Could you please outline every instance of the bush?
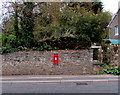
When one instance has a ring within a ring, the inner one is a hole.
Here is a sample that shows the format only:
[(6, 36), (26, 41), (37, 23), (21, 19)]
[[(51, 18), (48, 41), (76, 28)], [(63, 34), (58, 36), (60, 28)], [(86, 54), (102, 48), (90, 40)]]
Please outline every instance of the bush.
[(104, 71), (99, 72), (99, 74), (111, 74), (116, 75), (120, 75), (120, 67), (116, 66), (106, 69), (102, 70)]
[[(0, 53), (8, 53), (18, 51), (23, 51), (34, 50), (38, 51), (51, 50), (67, 50), (74, 49), (72, 50), (85, 49), (89, 49), (89, 48), (91, 45), (90, 39), (89, 41), (88, 38), (82, 37), (73, 37), (65, 36), (67, 37), (54, 38), (45, 40), (40, 42), (35, 42), (38, 43), (33, 46), (34, 47), (29, 48), (22, 46), (15, 47), (13, 48), (12, 46), (6, 47), (2, 47), (0, 51), (2, 52)], [(11, 41), (12, 37), (15, 38), (12, 36), (9, 37)]]
[(100, 63), (100, 66), (105, 68), (109, 68), (111, 66), (108, 64), (104, 63)]
[(11, 47), (2, 47), (0, 51), (1, 51), (2, 55), (4, 53), (9, 53), (13, 51)]
[(89, 48), (91, 45), (91, 41), (85, 38), (81, 37), (73, 37), (65, 36), (67, 37), (63, 37), (51, 39), (45, 40), (45, 41), (40, 43), (40, 44), (43, 43), (42, 46), (44, 46), (44, 49), (50, 50), (51, 49), (61, 49), (59, 50), (64, 49), (66, 50), (67, 49), (71, 49), (75, 50), (80, 49), (89, 49)]
[(8, 47), (4, 47), (0, 48), (0, 52), (1, 54), (13, 52), (20, 51), (27, 51), (31, 49), (24, 47), (20, 46), (16, 48)]
[(15, 45), (16, 36), (11, 34), (7, 36), (3, 34), (0, 34), (0, 39), (2, 42), (2, 46), (7, 47), (13, 47), (11, 46)]

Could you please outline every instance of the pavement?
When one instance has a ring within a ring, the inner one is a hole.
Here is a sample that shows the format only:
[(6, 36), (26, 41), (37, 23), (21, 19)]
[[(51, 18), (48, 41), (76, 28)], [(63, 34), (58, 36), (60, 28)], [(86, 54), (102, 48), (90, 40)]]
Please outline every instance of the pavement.
[(18, 75), (14, 76), (2, 76), (0, 79), (1, 79), (3, 84), (6, 83), (27, 83), (25, 82), (30, 83), (77, 83), (92, 82), (110, 82), (119, 81), (119, 77), (118, 76), (110, 75)]
[[(102, 95), (105, 95), (104, 93), (118, 93), (118, 82), (87, 82), (83, 83), (8, 83), (2, 84), (2, 93), (8, 93), (8, 94), (9, 95), (9, 93), (21, 93), (19, 95), (23, 95), (22, 93), (47, 93), (51, 95), (51, 93), (103, 93), (103, 94)], [(89, 95), (94, 95), (96, 94), (91, 94)], [(107, 95), (109, 95), (110, 95), (112, 94), (107, 94)], [(119, 94), (115, 94), (113, 95), (117, 95)], [(87, 94), (84, 94), (82, 95), (86, 95)], [(33, 95), (35, 94), (30, 94)], [(40, 95), (42, 94), (37, 94)], [(77, 94), (80, 95), (81, 95), (81, 94)], [(13, 94), (15, 95), (17, 94)], [(100, 95), (102, 94), (99, 94), (99, 95)]]
[[(108, 75), (21, 75), (19, 76), (3, 76), (0, 78), (2, 81), (2, 93), (8, 93), (7, 95), (9, 95), (9, 93), (19, 93), (21, 94), (18, 95), (24, 95), (22, 94), (21, 93), (104, 93), (103, 94), (106, 93), (118, 93), (118, 83), (119, 79), (118, 76)], [(94, 94), (89, 94), (92, 95), (96, 95)], [(115, 94), (113, 95), (117, 95), (119, 94)], [(110, 95), (112, 94), (107, 94)], [(30, 94), (32, 95), (34, 94)]]

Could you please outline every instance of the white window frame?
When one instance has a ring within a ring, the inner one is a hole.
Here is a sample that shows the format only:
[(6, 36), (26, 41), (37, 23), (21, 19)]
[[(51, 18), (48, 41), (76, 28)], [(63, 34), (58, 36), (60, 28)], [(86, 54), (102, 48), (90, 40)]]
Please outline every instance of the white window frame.
[(118, 26), (119, 25), (115, 26), (115, 35), (119, 35)]

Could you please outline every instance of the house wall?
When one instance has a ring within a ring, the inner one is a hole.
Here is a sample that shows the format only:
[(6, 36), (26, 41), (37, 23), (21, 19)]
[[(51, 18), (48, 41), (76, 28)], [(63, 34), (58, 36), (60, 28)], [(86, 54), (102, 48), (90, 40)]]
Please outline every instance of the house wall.
[[(119, 5), (118, 16), (118, 24), (119, 36), (118, 35), (119, 43), (120, 43), (120, 7)], [(120, 44), (118, 46), (118, 56), (119, 56), (120, 56)], [(120, 67), (120, 58), (118, 57), (118, 64)], [(120, 6), (120, 1), (119, 4)]]
[(118, 14), (116, 14), (116, 15), (112, 21), (109, 26), (110, 30), (109, 35), (109, 39), (118, 39), (118, 35), (115, 35), (115, 26), (118, 25)]
[[(2, 64), (2, 74), (5, 75), (76, 75), (89, 74), (93, 74), (93, 63), (92, 59), (93, 55), (92, 51), (84, 50), (69, 50), (71, 51), (63, 50), (60, 50), (56, 51), (47, 51), (43, 52), (41, 51), (23, 52), (18, 52), (6, 54), (3, 54), (2, 59), (3, 59)], [(60, 64), (58, 65), (53, 65), (53, 62), (51, 62), (52, 58), (52, 56), (50, 56), (57, 52), (60, 56)]]
[[(118, 38), (120, 41), (120, 10), (119, 8), (118, 15), (118, 26), (119, 34)], [(119, 1), (119, 3), (120, 3), (120, 2)]]
[[(116, 14), (116, 15), (110, 23), (109, 25), (110, 31), (109, 35), (109, 39), (120, 39), (120, 7), (118, 11)], [(118, 25), (118, 27), (119, 35), (115, 35), (115, 26)]]

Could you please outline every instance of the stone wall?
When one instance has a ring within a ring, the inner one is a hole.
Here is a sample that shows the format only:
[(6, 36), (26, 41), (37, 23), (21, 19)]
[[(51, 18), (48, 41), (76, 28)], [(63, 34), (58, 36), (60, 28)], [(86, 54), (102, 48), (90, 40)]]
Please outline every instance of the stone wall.
[[(119, 47), (120, 45), (111, 45), (113, 44), (109, 45), (106, 47), (106, 53), (104, 49), (99, 49), (99, 55), (98, 53), (99, 57), (99, 62), (102, 63), (107, 63), (111, 65), (113, 64), (116, 65), (114, 64), (118, 65), (119, 63), (118, 59), (119, 61)], [(103, 59), (103, 58), (107, 60), (106, 61), (104, 60)]]
[[(93, 72), (92, 56), (92, 52), (87, 50), (68, 50), (70, 51), (65, 50), (61, 50), (55, 51), (55, 50), (53, 51), (40, 51), (22, 52), (16, 52), (7, 54), (3, 54), (2, 59), (2, 74), (5, 75), (77, 75), (88, 74), (92, 74)], [(54, 65), (52, 61), (51, 63), (52, 57), (52, 55), (56, 53), (60, 55), (60, 61), (59, 65)]]

